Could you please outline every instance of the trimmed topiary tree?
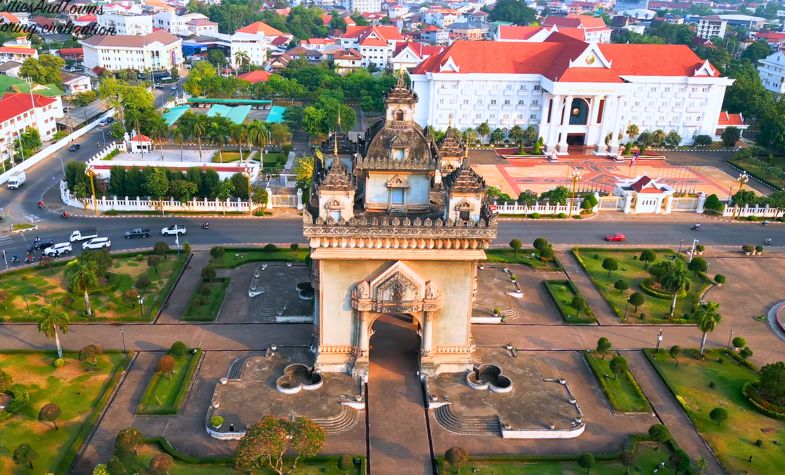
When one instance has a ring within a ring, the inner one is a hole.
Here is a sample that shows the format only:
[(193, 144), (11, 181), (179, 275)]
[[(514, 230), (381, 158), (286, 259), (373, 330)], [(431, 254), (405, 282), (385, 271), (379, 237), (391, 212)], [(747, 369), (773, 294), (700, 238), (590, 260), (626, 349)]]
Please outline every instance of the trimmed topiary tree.
[(731, 343), (734, 349), (739, 349), (744, 347), (747, 345), (746, 341), (743, 337), (737, 336), (733, 338)]
[(169, 470), (172, 466), (174, 462), (173, 458), (169, 455), (164, 453), (159, 453), (152, 457), (149, 464), (149, 470), (150, 474), (155, 475), (163, 475), (168, 474)]
[(645, 299), (643, 295), (639, 292), (635, 292), (630, 295), (629, 299), (629, 303), (635, 307), (634, 310), (637, 313), (639, 307), (645, 303)]
[(550, 244), (545, 238), (541, 237), (537, 237), (533, 242), (533, 247), (539, 251), (547, 247), (550, 247)]
[(675, 361), (675, 365), (678, 366), (679, 364), (678, 357), (681, 355), (682, 351), (681, 347), (677, 345), (673, 345), (669, 350), (669, 354), (674, 361)]
[(514, 253), (515, 256), (517, 256), (517, 252), (521, 250), (522, 246), (522, 244), (520, 240), (516, 238), (510, 241), (509, 245), (512, 249)]
[(620, 294), (627, 290), (628, 290), (629, 287), (626, 281), (619, 279), (621, 280), (617, 280), (614, 284), (614, 288), (619, 291)]
[(710, 410), (709, 416), (715, 423), (719, 425), (725, 422), (728, 418), (728, 411), (722, 407), (718, 407)]
[(766, 365), (762, 367), (760, 372), (761, 376), (758, 385), (761, 396), (770, 402), (779, 405), (785, 405), (785, 362), (780, 362)]
[(61, 409), (57, 404), (53, 403), (48, 403), (41, 407), (38, 414), (38, 420), (41, 422), (46, 422), (51, 423), (55, 430), (59, 430), (56, 421), (61, 415)]
[(175, 358), (179, 358), (183, 356), (187, 353), (188, 349), (186, 345), (181, 341), (176, 341), (170, 346), (169, 354), (175, 357)]
[(603, 260), (602, 265), (603, 269), (608, 270), (608, 277), (610, 277), (612, 271), (614, 271), (618, 269), (618, 262), (615, 258), (608, 257)]
[(639, 259), (640, 261), (645, 263), (643, 268), (647, 268), (650, 263), (656, 261), (656, 254), (654, 250), (646, 249), (641, 252)]
[(601, 358), (604, 359), (606, 354), (609, 352), (612, 347), (612, 343), (605, 337), (600, 337), (597, 342), (596, 351), (602, 355)]
[(159, 360), (156, 366), (156, 371), (169, 377), (170, 377), (174, 370), (175, 366), (175, 360), (171, 355), (165, 354)]
[(618, 376), (627, 372), (628, 368), (628, 362), (624, 357), (619, 355), (614, 357), (610, 362), (609, 365), (610, 370), (614, 373), (614, 381)]
[(212, 281), (215, 279), (216, 275), (216, 271), (214, 267), (210, 266), (205, 266), (201, 271), (201, 276), (203, 280), (208, 281)]
[(459, 472), (462, 466), (468, 462), (469, 457), (468, 452), (464, 449), (460, 447), (452, 447), (445, 452), (445, 458), (452, 466), (457, 467)]
[(579, 456), (577, 460), (577, 464), (582, 468), (586, 469), (589, 474), (592, 468), (596, 465), (596, 460), (593, 454), (589, 453), (586, 453)]
[(126, 428), (121, 430), (116, 437), (115, 447), (120, 453), (136, 455), (136, 448), (143, 443), (143, 435), (137, 428)]
[(653, 424), (648, 430), (648, 434), (651, 439), (657, 444), (656, 449), (659, 449), (660, 444), (666, 442), (670, 437), (669, 431), (665, 425), (661, 424)]
[(708, 264), (706, 260), (700, 257), (694, 257), (692, 261), (688, 263), (688, 269), (696, 273), (705, 273), (708, 268)]
[(726, 276), (722, 274), (717, 274), (714, 279), (715, 283), (719, 286), (720, 286), (726, 283)]

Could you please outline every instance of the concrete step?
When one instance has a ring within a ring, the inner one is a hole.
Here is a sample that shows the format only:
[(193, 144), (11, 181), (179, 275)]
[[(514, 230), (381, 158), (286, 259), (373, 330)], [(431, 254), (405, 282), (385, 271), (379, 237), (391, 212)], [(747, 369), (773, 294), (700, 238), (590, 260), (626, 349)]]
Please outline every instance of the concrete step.
[(341, 405), (341, 411), (339, 415), (331, 418), (316, 418), (312, 420), (321, 427), (327, 435), (334, 435), (349, 431), (356, 426), (360, 419), (360, 411), (356, 410), (344, 405)]
[(446, 430), (453, 433), (461, 435), (501, 435), (501, 426), (497, 416), (462, 416), (453, 412), (449, 403), (436, 409), (435, 417), (438, 423)]

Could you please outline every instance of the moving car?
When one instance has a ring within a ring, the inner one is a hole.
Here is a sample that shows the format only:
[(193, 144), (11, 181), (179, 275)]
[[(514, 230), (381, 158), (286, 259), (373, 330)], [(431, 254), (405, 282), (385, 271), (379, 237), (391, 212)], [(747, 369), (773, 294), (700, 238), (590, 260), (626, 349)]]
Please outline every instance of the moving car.
[(26, 251), (29, 253), (31, 253), (36, 250), (43, 250), (48, 248), (54, 246), (55, 242), (51, 239), (39, 239), (34, 241), (33, 241)]
[(82, 241), (98, 237), (96, 228), (82, 228), (84, 229), (79, 229), (72, 232), (69, 239), (71, 241), (69, 242)]
[(69, 147), (69, 152), (71, 152), (78, 151), (81, 147), (81, 145), (79, 144), (74, 144)]
[(186, 230), (185, 226), (181, 225), (172, 225), (161, 230), (161, 235), (182, 235), (186, 234)]
[(622, 233), (612, 233), (614, 234), (609, 234), (605, 236), (605, 240), (608, 241), (616, 241), (620, 242), (625, 240), (626, 238), (624, 234)]
[(129, 231), (125, 232), (125, 239), (140, 238), (145, 238), (150, 237), (150, 229), (135, 228)]
[(109, 248), (111, 245), (111, 240), (107, 237), (97, 237), (83, 243), (82, 246), (83, 249), (90, 249), (92, 250), (104, 248)]
[(10, 176), (7, 182), (7, 187), (12, 190), (15, 190), (24, 185), (26, 181), (26, 174), (23, 170), (15, 173)]
[(169, 88), (174, 91), (178, 90), (177, 89), (177, 86), (175, 85), (174, 85)]
[(51, 257), (58, 257), (61, 255), (67, 254), (72, 252), (72, 246), (70, 242), (61, 242), (48, 247), (43, 250), (43, 255)]

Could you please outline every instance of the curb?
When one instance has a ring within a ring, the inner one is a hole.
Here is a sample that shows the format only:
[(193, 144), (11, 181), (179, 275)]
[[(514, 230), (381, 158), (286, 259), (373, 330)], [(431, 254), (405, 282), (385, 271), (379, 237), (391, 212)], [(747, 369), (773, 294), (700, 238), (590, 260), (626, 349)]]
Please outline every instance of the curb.
[(11, 230), (11, 233), (21, 234), (22, 233), (29, 231), (37, 230), (40, 227), (37, 225), (33, 225), (33, 227), (15, 230)]

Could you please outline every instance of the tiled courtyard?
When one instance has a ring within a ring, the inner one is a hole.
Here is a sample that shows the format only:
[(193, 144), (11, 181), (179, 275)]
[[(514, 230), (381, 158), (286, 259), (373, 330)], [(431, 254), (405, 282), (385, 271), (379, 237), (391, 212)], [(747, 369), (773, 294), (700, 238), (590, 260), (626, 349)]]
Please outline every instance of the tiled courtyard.
[(559, 324), (562, 320), (553, 303), (550, 299), (542, 284), (544, 280), (565, 278), (563, 271), (555, 272), (535, 270), (523, 265), (507, 265), (506, 267), (517, 277), (519, 286), (523, 292), (523, 297), (518, 299), (508, 294), (515, 290), (510, 280), (510, 276), (502, 270), (506, 266), (502, 264), (486, 264), (483, 269), (478, 270), (477, 291), (473, 313), (473, 317), (493, 317), (493, 308), (498, 308), (505, 317), (505, 324)]

